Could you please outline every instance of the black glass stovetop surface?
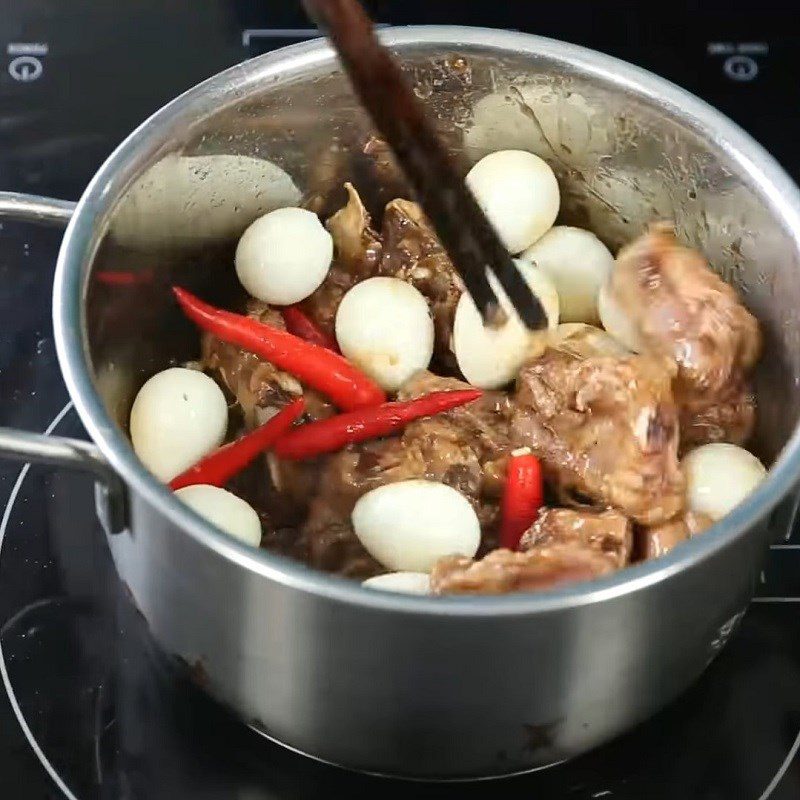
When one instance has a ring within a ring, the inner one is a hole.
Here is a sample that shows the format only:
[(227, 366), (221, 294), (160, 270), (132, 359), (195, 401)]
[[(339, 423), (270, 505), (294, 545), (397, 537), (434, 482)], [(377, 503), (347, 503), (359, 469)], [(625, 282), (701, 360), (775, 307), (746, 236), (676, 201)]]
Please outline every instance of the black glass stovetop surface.
[[(150, 644), (141, 621), (120, 588), (93, 512), (92, 487), (86, 478), (52, 470), (0, 465), (0, 712), (0, 798), (196, 798), (289, 799), (334, 796), (504, 797), (633, 800), (797, 800), (800, 790), (800, 537), (792, 531), (772, 548), (760, 590), (739, 631), (698, 683), (672, 706), (626, 736), (575, 761), (531, 775), (497, 782), (428, 787), (359, 776), (321, 765), (266, 742), (175, 676)], [(0, 188), (76, 199), (98, 165), (131, 128), (173, 96), (223, 67), (313, 34), (292, 0), (6, 0), (0, 4)], [(377, 19), (385, 24), (452, 23), (514, 28), (588, 45), (654, 70), (702, 96), (744, 125), (800, 180), (799, 115), (800, 24), (790, 3), (673, 2), (667, 5), (605, 0), (563, 1), (559, 3), (379, 0), (368, 3)], [(85, 437), (59, 376), (50, 321), (50, 288), (60, 233), (7, 222), (0, 229), (0, 424)]]

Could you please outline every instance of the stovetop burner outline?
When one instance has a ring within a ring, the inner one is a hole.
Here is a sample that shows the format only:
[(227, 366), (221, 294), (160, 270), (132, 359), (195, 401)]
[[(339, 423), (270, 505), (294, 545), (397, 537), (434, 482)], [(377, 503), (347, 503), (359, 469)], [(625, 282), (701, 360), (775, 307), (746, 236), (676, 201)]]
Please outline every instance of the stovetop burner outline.
[[(64, 782), (43, 751), (34, 735), (23, 714), (18, 702), (7, 670), (2, 643), (2, 637), (0, 637), (0, 675), (11, 706), (17, 720), (30, 746), (49, 776), (68, 800), (80, 800)], [(2, 558), (2, 548), (5, 541), (6, 530), (18, 494), (31, 467), (31, 463), (26, 463), (19, 472), (10, 494), (0, 522), (0, 558)], [(44, 430), (44, 434), (51, 434), (59, 424), (73, 408), (73, 404), (70, 400), (52, 420)], [(16, 617), (12, 617), (3, 624), (5, 628)], [(28, 607), (16, 613), (29, 610)]]
[[(280, 2), (266, 6), (247, 0), (214, 0), (201, 11), (191, 0), (177, 0), (174, 12), (157, 0), (139, 0), (139, 20), (158, 19), (162, 34), (153, 26), (137, 48), (123, 48), (118, 19), (127, 12), (124, 1), (111, 12), (104, 0), (76, 0), (72, 8), (82, 7), (87, 15), (79, 30), (68, 23), (77, 15), (57, 0), (18, 3), (8, 20), (14, 41), (51, 41), (40, 79), (25, 83), (12, 81), (3, 69), (6, 82), (0, 89), (11, 104), (34, 102), (44, 115), (38, 120), (19, 118), (20, 127), (0, 157), (0, 170), (6, 169), (3, 187), (76, 198), (90, 175), (120, 137), (164, 101), (220, 68), (285, 42), (279, 32), (298, 32), (308, 23), (298, 14), (282, 11)], [(790, 76), (798, 58), (792, 46), (788, 19), (767, 3), (756, 15), (717, 0), (694, 6), (690, 24), (681, 19), (680, 2), (667, 19), (657, 11), (626, 5), (627, 26), (614, 14), (538, 14), (511, 20), (505, 7), (461, 0), (438, 4), (374, 0), (374, 16), (400, 24), (423, 21), (436, 22), (453, 7), (452, 21), (459, 23), (517, 25), (547, 35), (595, 47), (663, 74), (716, 105), (750, 130), (799, 178), (800, 164), (795, 146), (796, 119), (773, 111), (787, 95), (797, 94)], [(56, 747), (43, 726), (63, 711), (59, 708), (41, 718), (42, 706), (25, 701), (33, 686), (26, 688), (14, 647), (20, 642), (6, 639), (4, 652), (0, 641), (0, 671), (9, 693), (11, 707), (31, 747), (59, 791), (72, 800), (85, 797), (71, 762)], [(798, 721), (794, 690), (779, 683), (777, 692), (764, 692), (776, 701), (786, 730), (767, 757), (754, 758), (755, 775), (746, 792), (731, 791), (715, 796), (788, 797), (797, 784), (800, 735), (791, 740)], [(772, 546), (773, 562), (792, 577), (781, 584), (771, 569), (749, 616), (774, 625), (779, 654), (796, 672), (798, 652), (791, 639), (800, 590), (796, 577), (800, 545), (794, 544)], [(3, 477), (2, 496), (13, 490), (0, 521), (0, 554), (5, 573), (10, 563), (18, 570), (21, 557), (29, 554), (23, 536), (31, 531), (24, 503), (36, 504), (38, 469), (26, 467), (19, 473), (7, 471)], [(733, 80), (723, 67), (727, 53), (707, 57), (707, 42), (763, 42), (769, 45), (769, 53), (753, 52), (760, 68), (752, 81)], [(43, 373), (42, 367), (21, 363), (29, 352), (16, 350), (13, 363), (0, 363), (4, 385), (10, 385), (5, 411), (24, 426), (39, 431), (66, 398), (45, 406), (46, 414), (21, 412), (10, 402), (18, 384), (8, 384), (9, 375)], [(95, 103), (82, 101), (97, 94), (85, 85), (105, 76), (123, 97), (115, 113), (96, 113)], [(626, 772), (621, 783), (609, 787), (593, 781), (584, 797), (628, 796)], [(26, 598), (1, 609), (9, 617), (38, 607)], [(70, 158), (43, 163), (41, 147), (52, 147), (58, 155), (69, 149)], [(272, 27), (272, 36), (254, 36), (249, 46), (243, 45), (243, 29), (264, 30)], [(188, 39), (189, 22), (193, 36), (203, 46), (180, 49), (173, 44)], [(748, 728), (743, 715), (741, 734), (746, 756)], [(157, 74), (149, 94), (142, 76)], [(19, 263), (7, 258), (10, 267), (26, 266), (20, 244)], [(42, 398), (51, 383), (33, 385)], [(69, 410), (62, 410), (62, 424), (72, 425)], [(15, 756), (0, 767), (15, 772)], [(171, 53), (170, 64), (158, 63), (162, 53)], [(766, 637), (753, 636), (748, 642), (770, 643)], [(80, 82), (67, 82), (66, 75), (79, 75)], [(723, 693), (738, 685), (722, 682)], [(20, 748), (28, 748), (21, 735), (17, 737)], [(768, 783), (772, 762), (778, 769)], [(594, 12), (594, 3), (577, 3)], [(39, 302), (38, 289), (27, 285)], [(762, 629), (750, 624), (750, 634)], [(648, 796), (645, 783), (639, 796)], [(704, 688), (720, 688), (713, 681)], [(187, 54), (198, 54), (191, 64)]]
[(768, 785), (758, 800), (768, 800), (779, 784), (781, 780), (793, 761), (795, 756), (800, 748), (800, 731), (798, 734), (783, 763), (781, 764), (772, 780)]
[[(81, 800), (78, 796), (69, 788), (40, 745), (25, 717), (18, 701), (10, 678), (0, 636), (0, 675), (15, 716), (32, 750), (57, 788), (67, 800)], [(8, 527), (19, 493), (31, 468), (31, 464), (25, 464), (17, 475), (0, 521), (0, 560), (2, 556)], [(772, 778), (763, 791), (755, 800), (769, 800), (793, 762), (800, 749), (800, 730), (782, 761), (778, 766)], [(51, 434), (75, 407), (70, 400), (46, 427), (44, 433)], [(3, 623), (3, 633), (21, 615), (42, 604), (49, 603), (58, 598), (42, 598), (18, 612)], [(753, 602), (768, 603), (800, 602), (800, 597), (755, 597)], [(264, 737), (270, 742), (264, 746), (279, 746), (315, 761), (319, 760), (286, 746), (279, 742), (271, 743), (269, 737)], [(548, 770), (566, 763), (562, 761), (554, 764), (520, 773), (522, 775)], [(613, 794), (609, 789), (591, 795), (593, 799)], [(800, 549), (799, 545), (779, 545), (774, 549)], [(97, 762), (96, 767), (100, 776), (100, 759), (98, 751), (95, 756)], [(492, 779), (496, 784), (502, 784), (502, 780)]]

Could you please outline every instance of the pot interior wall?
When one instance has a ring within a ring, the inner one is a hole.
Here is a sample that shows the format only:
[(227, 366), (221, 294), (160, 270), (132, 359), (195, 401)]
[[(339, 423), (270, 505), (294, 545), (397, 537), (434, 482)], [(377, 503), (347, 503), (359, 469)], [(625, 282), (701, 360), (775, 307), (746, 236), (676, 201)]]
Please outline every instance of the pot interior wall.
[[(674, 219), (681, 239), (701, 249), (720, 273), (737, 286), (763, 326), (766, 345), (756, 385), (760, 408), (756, 450), (768, 460), (774, 457), (796, 424), (800, 375), (798, 254), (789, 234), (777, 220), (773, 202), (710, 134), (679, 119), (680, 111), (620, 87), (613, 77), (591, 75), (556, 58), (516, 54), (470, 45), (451, 52), (427, 44), (402, 47), (409, 78), (432, 111), (441, 133), (465, 170), (485, 153), (504, 148), (528, 149), (546, 159), (557, 173), (562, 191), (560, 222), (588, 227), (615, 250), (656, 218)], [(353, 181), (376, 219), (387, 200), (408, 193), (390, 160), (370, 135), (370, 127), (340, 72), (328, 61), (271, 80), (230, 87), (210, 112), (198, 115), (178, 136), (166, 132), (159, 156), (148, 163), (113, 210), (87, 285), (86, 323), (89, 349), (99, 389), (113, 415), (124, 428), (131, 400), (144, 379), (160, 368), (198, 356), (198, 335), (174, 307), (168, 287), (177, 282), (214, 301), (231, 302), (239, 290), (232, 264), (237, 237), (253, 219), (269, 209), (301, 201), (325, 216), (344, 202), (343, 181)], [(136, 281), (108, 283), (108, 273), (121, 272), (137, 275)]]

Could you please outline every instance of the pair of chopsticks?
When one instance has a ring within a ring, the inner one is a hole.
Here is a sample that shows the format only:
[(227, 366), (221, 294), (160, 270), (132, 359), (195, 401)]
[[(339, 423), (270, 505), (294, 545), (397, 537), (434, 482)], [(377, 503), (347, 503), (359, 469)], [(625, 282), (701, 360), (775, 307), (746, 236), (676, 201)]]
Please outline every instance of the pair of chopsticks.
[(547, 323), (544, 310), (515, 265), (513, 260), (461, 177), (392, 55), (379, 43), (370, 19), (358, 0), (302, 0), (306, 10), (333, 43), (360, 99), (378, 129), (396, 155), (397, 160), (416, 192), (419, 203), (434, 227), (455, 268), (481, 314), (485, 325), (502, 325), (506, 317), (487, 278), (487, 269), (493, 272), (523, 322), (531, 329), (542, 329)]

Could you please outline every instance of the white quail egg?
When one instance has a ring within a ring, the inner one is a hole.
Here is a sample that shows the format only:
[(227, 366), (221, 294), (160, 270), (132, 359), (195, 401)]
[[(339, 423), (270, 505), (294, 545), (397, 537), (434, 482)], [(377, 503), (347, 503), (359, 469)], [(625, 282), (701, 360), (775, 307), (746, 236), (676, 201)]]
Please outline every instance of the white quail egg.
[(699, 447), (687, 454), (681, 462), (687, 483), (687, 503), (690, 510), (697, 513), (703, 513), (715, 521), (721, 519), (744, 500), (766, 477), (767, 471), (759, 459), (743, 448), (729, 443), (711, 443)]
[(261, 523), (255, 510), (245, 501), (225, 489), (205, 484), (197, 484), (177, 490), (174, 495), (203, 517), (229, 535), (253, 547), (258, 547), (261, 540)]
[(222, 443), (228, 423), (227, 403), (221, 389), (210, 377), (197, 370), (176, 367), (164, 370), (151, 377), (140, 389), (134, 401), (130, 416), (130, 433), (133, 447), (137, 455), (148, 469), (163, 482), (167, 482), (190, 467)]
[(432, 356), (434, 343), (434, 326), (425, 297), (414, 287), (398, 278), (374, 277), (357, 284), (346, 293), (338, 308), (335, 323), (336, 338), (343, 355), (356, 365), (387, 391), (396, 391), (407, 379), (420, 370), (427, 368)]
[(439, 558), (449, 555), (474, 556), (479, 546), (481, 533), (478, 519), (470, 503), (459, 492), (443, 483), (414, 479), (386, 485), (372, 490), (358, 500), (352, 512), (352, 522), (355, 533), (369, 553), (388, 569), (399, 571), (429, 572)]
[(238, 278), (249, 294), (262, 301), (278, 305), (294, 304), (311, 295), (326, 278), (333, 256), (333, 240), (316, 215), (305, 209), (290, 207), (274, 210), (256, 220), (247, 228), (239, 241), (235, 256), (235, 265)]
[[(469, 383), (480, 388), (491, 389), (500, 388), (514, 379), (525, 361), (539, 356), (545, 349), (548, 337), (547, 331), (530, 331), (519, 318), (510, 301), (493, 274), (487, 273), (489, 281), (507, 315), (506, 322), (496, 328), (486, 327), (471, 297), (466, 293), (462, 295), (456, 309), (453, 333), (453, 348), (460, 370)], [(548, 322), (548, 330), (555, 330), (559, 320), (559, 297), (551, 279), (542, 271), (534, 267), (528, 262), (517, 259), (516, 263), (531, 289), (543, 306)]]
[(614, 257), (601, 241), (591, 232), (578, 228), (566, 226), (555, 226), (547, 232), (524, 252), (520, 257), (533, 263), (553, 280), (559, 297), (560, 310), (559, 317), (562, 322), (580, 322), (593, 324), (599, 322), (598, 296), (602, 286), (608, 278), (614, 265)]
[(428, 573), (414, 572), (392, 572), (367, 579), (361, 584), (367, 588), (390, 592), (425, 595), (430, 593), (430, 579)]
[(485, 156), (472, 167), (465, 181), (510, 253), (517, 254), (529, 247), (553, 225), (558, 214), (560, 203), (560, 194), (556, 177), (548, 164), (537, 155), (523, 150), (503, 150)]
[(646, 348), (637, 327), (623, 309), (613, 294), (611, 289), (610, 280), (607, 280), (601, 288), (598, 297), (598, 312), (604, 329), (629, 350), (638, 353), (644, 352)]

